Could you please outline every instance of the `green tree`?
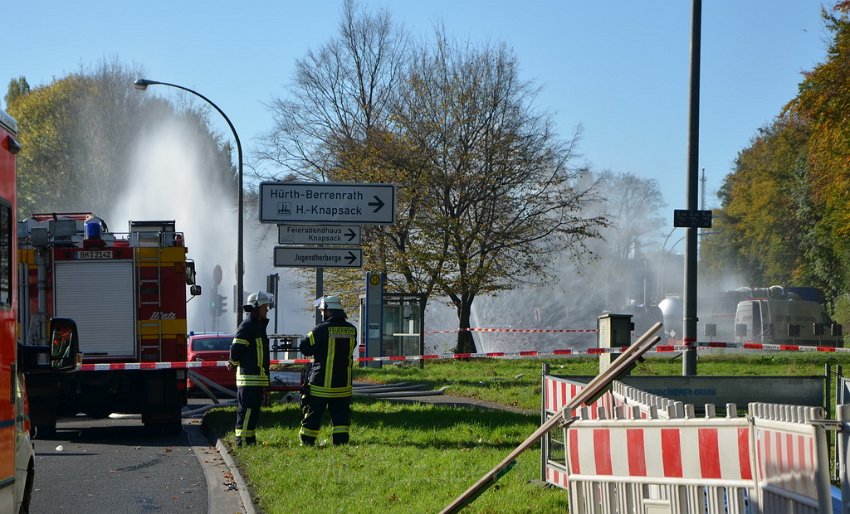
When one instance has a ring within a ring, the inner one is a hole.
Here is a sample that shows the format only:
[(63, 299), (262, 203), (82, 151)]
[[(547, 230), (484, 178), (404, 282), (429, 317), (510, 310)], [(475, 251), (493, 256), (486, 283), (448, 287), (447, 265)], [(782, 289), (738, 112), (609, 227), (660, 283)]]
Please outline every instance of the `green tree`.
[(846, 114), (850, 108), (850, 2), (838, 2), (831, 11), (823, 10), (823, 16), (833, 36), (826, 61), (804, 75), (797, 95), (771, 124), (759, 130), (748, 147), (741, 151), (721, 191), (722, 209), (718, 214), (713, 236), (703, 242), (702, 251), (704, 268), (716, 274), (727, 267), (739, 271), (754, 286), (791, 283), (811, 285), (822, 288), (830, 299), (847, 293), (850, 282), (846, 270), (850, 264), (850, 250), (846, 244), (850, 229), (850, 179), (847, 173), (847, 164), (850, 160), (850, 128), (846, 122)]
[(72, 76), (57, 80), (49, 87), (37, 87), (25, 95), (17, 97), (8, 105), (9, 112), (17, 119), (19, 126), (19, 137), (22, 147), (18, 157), (18, 215), (20, 220), (37, 209), (53, 207), (57, 211), (70, 210), (68, 190), (75, 190), (68, 185), (72, 182), (74, 162), (74, 148), (69, 134), (74, 133), (74, 105), (79, 91), (84, 87), (79, 78)]
[(19, 97), (25, 95), (30, 92), (30, 87), (25, 77), (22, 76), (14, 79), (11, 79), (7, 89), (7, 92), (4, 98), (7, 106)]
[(850, 235), (850, 204), (846, 201), (850, 193), (850, 177), (847, 172), (850, 155), (850, 128), (845, 120), (850, 107), (850, 21), (848, 17), (850, 2), (839, 2), (831, 12), (824, 10), (824, 17), (833, 36), (826, 61), (805, 75), (798, 96), (789, 105), (789, 110), (804, 120), (810, 131), (808, 143), (809, 186), (812, 209), (818, 213), (811, 244), (805, 249), (810, 260), (809, 275), (819, 278), (833, 295), (850, 291), (850, 277), (846, 271), (850, 262), (850, 249), (845, 242)]
[(15, 95), (10, 93), (9, 113), (17, 119), (22, 150), (18, 155), (18, 179), (19, 217), (23, 218), (34, 212), (107, 212), (112, 205), (116, 191), (121, 191), (127, 182), (133, 145), (148, 130), (157, 130), (165, 119), (181, 119), (197, 127), (217, 156), (208, 166), (223, 172), (211, 175), (211, 179), (233, 183), (229, 147), (221, 144), (220, 137), (210, 131), (205, 112), (190, 105), (179, 112), (166, 101), (135, 91), (131, 83), (140, 73), (114, 60), (102, 62), (89, 70), (82, 70), (19, 94), (24, 88), (17, 87)]
[(800, 250), (805, 232), (798, 224), (803, 221), (799, 210), (806, 197), (806, 141), (808, 136), (805, 125), (793, 116), (783, 116), (761, 130), (750, 146), (739, 153), (733, 173), (727, 176), (723, 191), (724, 204), (720, 219), (714, 229), (717, 234), (704, 242), (703, 247), (705, 261), (715, 257), (715, 263), (708, 265), (718, 271), (725, 266), (732, 266), (748, 280), (751, 286), (790, 283), (802, 264)]

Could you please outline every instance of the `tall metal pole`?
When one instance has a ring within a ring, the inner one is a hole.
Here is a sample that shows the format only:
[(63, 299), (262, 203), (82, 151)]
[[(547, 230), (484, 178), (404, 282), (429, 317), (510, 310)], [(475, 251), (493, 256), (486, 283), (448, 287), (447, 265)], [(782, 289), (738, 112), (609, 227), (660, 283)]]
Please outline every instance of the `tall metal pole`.
[(226, 114), (213, 102), (205, 96), (189, 88), (175, 84), (139, 78), (134, 83), (135, 89), (144, 90), (151, 85), (163, 85), (177, 88), (198, 96), (209, 104), (224, 118), (231, 130), (236, 141), (238, 158), (238, 164), (237, 231), (237, 275), (236, 294), (239, 296), (233, 299), (236, 312), (236, 327), (242, 320), (241, 307), (244, 301), (243, 294), (244, 290), (243, 283), (244, 272), (243, 249), (243, 153), (240, 139), (234, 125)]
[[(316, 270), (315, 280), (316, 296), (317, 299), (322, 297), (324, 295), (323, 278), (323, 268), (319, 267)], [(323, 321), (321, 312), (317, 307), (315, 310), (315, 320), (317, 325)]]
[[(692, 7), (690, 86), (688, 154), (687, 187), (687, 210), (693, 213), (698, 210), (698, 191), (699, 180), (698, 173), (699, 151), (699, 103), (701, 24), (701, 0), (693, 0)], [(696, 352), (697, 328), (697, 250), (698, 239), (696, 227), (685, 227), (686, 246), (684, 299), (683, 342), (686, 347), (682, 362), (682, 375), (687, 376), (697, 374), (697, 356)]]

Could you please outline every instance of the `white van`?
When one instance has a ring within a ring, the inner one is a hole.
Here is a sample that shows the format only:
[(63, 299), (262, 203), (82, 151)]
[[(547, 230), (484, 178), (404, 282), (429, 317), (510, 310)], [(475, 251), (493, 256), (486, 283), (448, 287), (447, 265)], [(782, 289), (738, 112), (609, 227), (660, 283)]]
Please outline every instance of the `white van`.
[(745, 300), (738, 303), (735, 315), (735, 342), (753, 342), (757, 343), (841, 347), (843, 342), (841, 325), (833, 323), (822, 305), (817, 302), (791, 298), (770, 298)]

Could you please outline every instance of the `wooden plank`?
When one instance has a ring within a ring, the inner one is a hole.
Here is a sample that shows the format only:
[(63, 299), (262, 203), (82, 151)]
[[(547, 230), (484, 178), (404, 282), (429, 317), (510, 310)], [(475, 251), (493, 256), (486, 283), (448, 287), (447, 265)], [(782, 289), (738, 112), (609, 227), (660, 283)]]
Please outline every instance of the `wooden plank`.
[(662, 327), (662, 323), (655, 323), (650, 329), (641, 336), (618, 357), (608, 369), (594, 378), (554, 416), (536, 430), (504, 459), (440, 512), (443, 514), (449, 514), (458, 512), (481, 494), (512, 468), (515, 463), (517, 457), (533, 445), (550, 430), (560, 425), (567, 425), (573, 422), (575, 418), (563, 416), (564, 412), (570, 413), (573, 409), (585, 404), (589, 404), (596, 400), (610, 388), (613, 382), (631, 370), (642, 355), (660, 341), (660, 337), (653, 335)]

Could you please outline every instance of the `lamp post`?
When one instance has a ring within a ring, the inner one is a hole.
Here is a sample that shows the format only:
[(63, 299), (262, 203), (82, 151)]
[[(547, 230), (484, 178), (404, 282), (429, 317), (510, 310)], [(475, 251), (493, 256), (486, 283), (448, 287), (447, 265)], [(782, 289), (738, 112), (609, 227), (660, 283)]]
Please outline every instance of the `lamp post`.
[(177, 88), (193, 94), (201, 98), (214, 108), (224, 118), (231, 130), (236, 141), (238, 158), (238, 167), (237, 234), (237, 294), (240, 298), (234, 298), (234, 305), (237, 310), (236, 319), (237, 327), (241, 321), (241, 307), (242, 303), (244, 266), (243, 265), (243, 156), (241, 142), (233, 124), (226, 114), (213, 102), (205, 96), (189, 88), (175, 84), (139, 78), (133, 83), (137, 90), (145, 91), (149, 85), (163, 85)]

